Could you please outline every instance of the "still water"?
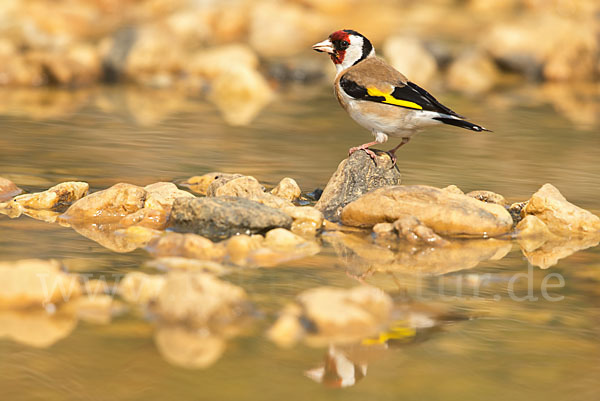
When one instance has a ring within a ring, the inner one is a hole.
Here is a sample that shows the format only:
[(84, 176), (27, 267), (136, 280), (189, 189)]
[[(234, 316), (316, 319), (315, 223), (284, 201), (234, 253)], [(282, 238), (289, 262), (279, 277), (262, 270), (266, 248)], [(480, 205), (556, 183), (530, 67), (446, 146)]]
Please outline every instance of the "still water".
[[(108, 322), (51, 319), (28, 312), (0, 311), (0, 399), (5, 400), (328, 400), (595, 400), (600, 398), (600, 249), (593, 246), (560, 259), (557, 264), (544, 270), (529, 264), (516, 242), (504, 241), (492, 255), (446, 269), (443, 263), (421, 277), (412, 271), (379, 269), (363, 279), (391, 294), (398, 308), (417, 310), (434, 322), (434, 327), (367, 344), (341, 347), (299, 344), (289, 349), (278, 348), (265, 335), (281, 308), (303, 290), (324, 285), (347, 287), (358, 285), (356, 274), (369, 268), (369, 258), (349, 256), (325, 240), (321, 254), (271, 268), (239, 270), (224, 278), (246, 289), (257, 311), (251, 323), (229, 340), (214, 364), (203, 369), (190, 369), (173, 364), (174, 355), (195, 352), (197, 344), (161, 342), (165, 336), (150, 316), (127, 309)], [(372, 140), (369, 134), (350, 120), (336, 103), (329, 86), (291, 87), (282, 88), (277, 100), (265, 108), (249, 127), (227, 127), (214, 105), (183, 93), (122, 87), (86, 89), (72, 92), (55, 90), (0, 90), (0, 174), (32, 193), (66, 180), (87, 181), (93, 192), (121, 181), (143, 186), (158, 181), (174, 181), (216, 170), (253, 175), (268, 187), (286, 176), (296, 179), (305, 193), (323, 187), (350, 147)], [(600, 180), (600, 96), (597, 88), (583, 90), (548, 86), (501, 90), (493, 95), (471, 97), (439, 92), (441, 100), (472, 120), (494, 130), (492, 134), (476, 134), (452, 128), (434, 128), (420, 134), (397, 153), (404, 184), (456, 185), (466, 192), (480, 188), (498, 192), (512, 202), (525, 200), (544, 183), (551, 182), (573, 203), (598, 213)], [(0, 215), (0, 259), (59, 258), (69, 270), (112, 281), (133, 270), (155, 272), (144, 264), (151, 258), (144, 250), (117, 254), (67, 228), (23, 217), (12, 220)], [(356, 369), (355, 385), (340, 388), (333, 379), (324, 385), (309, 378), (311, 369), (322, 367), (327, 358)], [(557, 284), (543, 294), (543, 283)], [(38, 330), (42, 340), (32, 340)]]

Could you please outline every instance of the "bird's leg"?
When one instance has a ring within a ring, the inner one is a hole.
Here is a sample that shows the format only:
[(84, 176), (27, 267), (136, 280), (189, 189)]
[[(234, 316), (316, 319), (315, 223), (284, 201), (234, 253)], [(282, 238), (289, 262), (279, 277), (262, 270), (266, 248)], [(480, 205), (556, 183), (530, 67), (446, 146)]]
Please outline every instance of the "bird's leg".
[(410, 141), (410, 137), (403, 137), (401, 141), (399, 145), (398, 145), (394, 148), (386, 152), (390, 157), (392, 161), (392, 165), (393, 167), (396, 163), (397, 159), (395, 155), (395, 154), (398, 149)]
[(373, 142), (366, 143), (357, 147), (353, 147), (349, 149), (349, 156), (353, 154), (355, 152), (359, 150), (363, 150), (374, 160), (376, 160), (376, 155), (373, 151), (369, 149), (369, 147), (379, 143), (381, 143), (377, 141), (371, 141)]

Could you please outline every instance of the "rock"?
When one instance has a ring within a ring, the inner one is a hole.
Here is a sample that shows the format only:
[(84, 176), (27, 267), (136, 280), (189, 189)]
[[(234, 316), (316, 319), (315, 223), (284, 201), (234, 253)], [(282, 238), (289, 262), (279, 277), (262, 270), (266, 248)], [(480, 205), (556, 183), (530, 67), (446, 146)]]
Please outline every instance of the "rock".
[(289, 251), (300, 246), (308, 244), (308, 241), (301, 237), (285, 229), (281, 228), (276, 228), (266, 233), (265, 238), (264, 245), (272, 249), (277, 250)]
[[(449, 242), (438, 235), (432, 230), (426, 226), (414, 216), (405, 216), (400, 218), (393, 223), (393, 227), (398, 233), (400, 237), (412, 243), (425, 243), (431, 245), (445, 246)], [(386, 223), (378, 223), (382, 225)]]
[(347, 225), (369, 227), (381, 222), (391, 222), (405, 216), (414, 216), (424, 224), (439, 234), (453, 236), (461, 235), (474, 236), (496, 236), (508, 233), (512, 227), (513, 221), (509, 214), (502, 206), (480, 202), (466, 195), (461, 195), (431, 187), (422, 185), (411, 185), (409, 186), (396, 186), (378, 189), (367, 194), (344, 207), (341, 216), (342, 222)]
[(528, 215), (518, 223), (516, 227), (517, 232), (516, 236), (520, 245), (523, 250), (528, 252), (537, 249), (549, 240), (555, 240), (559, 238), (553, 234), (552, 234), (544, 222), (534, 215)]
[(168, 182), (160, 182), (145, 186), (144, 188), (148, 192), (144, 204), (144, 208), (149, 209), (165, 211), (167, 215), (170, 213), (172, 205), (175, 199), (179, 197), (183, 197), (194, 198), (194, 196), (188, 192), (178, 189), (175, 184)]
[(225, 340), (204, 330), (192, 330), (179, 326), (160, 326), (156, 332), (154, 338), (157, 348), (162, 357), (170, 364), (181, 367), (191, 369), (195, 369), (206, 368), (214, 364), (221, 356), (225, 349), (226, 345)]
[(76, 222), (113, 223), (118, 221), (124, 217), (143, 208), (147, 193), (145, 189), (134, 185), (123, 183), (119, 183), (107, 189), (93, 193), (81, 199), (73, 204), (64, 214), (60, 216), (59, 220), (69, 224)]
[[(124, 228), (133, 226), (147, 228), (155, 230), (163, 230), (167, 227), (170, 208), (170, 206), (166, 206), (167, 209), (158, 210), (145, 207), (120, 219), (117, 226)], [(154, 207), (159, 207), (159, 205), (154, 205)]]
[(172, 272), (167, 275), (165, 284), (158, 297), (156, 308), (157, 312), (164, 321), (188, 324), (192, 327), (199, 327), (228, 324), (241, 316), (247, 307), (247, 295), (243, 289), (227, 282), (218, 279), (207, 273)]
[(77, 318), (72, 314), (64, 313), (59, 309), (58, 313), (50, 314), (43, 310), (0, 310), (0, 339), (8, 339), (31, 347), (42, 348), (47, 348), (70, 335), (77, 325)]
[(81, 295), (82, 289), (76, 276), (70, 275), (62, 272), (60, 264), (53, 260), (26, 259), (13, 262), (0, 262), (0, 303), (0, 307), (14, 308), (43, 307), (48, 304), (57, 304), (66, 302)]
[(258, 235), (249, 236), (242, 234), (233, 236), (226, 242), (227, 256), (231, 263), (241, 266), (245, 266), (248, 262), (249, 256), (251, 252), (261, 248), (264, 242), (264, 237)]
[(340, 163), (336, 171), (330, 179), (320, 198), (315, 207), (324, 214), (325, 218), (334, 222), (339, 221), (341, 211), (344, 206), (357, 199), (362, 195), (375, 189), (391, 185), (399, 185), (401, 182), (401, 175), (397, 168), (392, 168), (390, 158), (385, 154), (377, 158), (377, 166), (366, 152), (357, 151)]
[(522, 219), (522, 211), (525, 207), (527, 204), (527, 202), (515, 202), (509, 206), (507, 210), (508, 210), (512, 218), (515, 225), (519, 223)]
[(373, 226), (373, 231), (377, 236), (386, 235), (390, 235), (395, 234), (395, 229), (393, 224), (391, 223), (378, 223)]
[(85, 296), (78, 298), (75, 307), (77, 311), (77, 316), (79, 319), (92, 324), (109, 324), (114, 314), (119, 310), (118, 302), (115, 302), (112, 296), (107, 294), (97, 294), (99, 295)]
[[(272, 338), (279, 331), (288, 331), (295, 337), (299, 336), (294, 332), (298, 325), (290, 324), (290, 319), (296, 317), (300, 322), (305, 321), (304, 328), (309, 328), (310, 335), (328, 342), (342, 343), (347, 342), (352, 342), (377, 333), (388, 323), (393, 305), (391, 297), (379, 289), (368, 286), (362, 286), (349, 289), (342, 289), (327, 287), (314, 288), (303, 292), (297, 298), (297, 304), (299, 308), (287, 307), (284, 312), (270, 332)], [(284, 323), (280, 323), (282, 318)]]
[(119, 283), (118, 293), (126, 302), (138, 305), (146, 306), (157, 299), (165, 284), (166, 280), (164, 276), (160, 275), (150, 275), (139, 272), (130, 272)]
[(184, 234), (169, 232), (162, 236), (153, 238), (148, 244), (146, 248), (150, 254), (157, 258), (166, 257), (180, 257), (216, 261), (222, 261), (225, 255), (225, 248), (223, 244), (216, 244), (204, 237), (194, 234)]
[(301, 189), (295, 180), (291, 178), (286, 177), (281, 180), (278, 184), (271, 192), (272, 194), (281, 198), (289, 201), (293, 201), (301, 196)]
[[(240, 43), (235, 43), (204, 50), (194, 55), (189, 62), (188, 69), (191, 74), (198, 75), (209, 80), (214, 80), (221, 74), (225, 73), (230, 70), (233, 66), (240, 65), (252, 69), (257, 69), (259, 65), (259, 61), (257, 56), (253, 50), (248, 46)], [(235, 63), (231, 62), (235, 59)]]
[(555, 234), (563, 236), (573, 236), (591, 234), (598, 234), (600, 231), (600, 218), (591, 213), (568, 202), (558, 189), (550, 184), (545, 184), (533, 195), (523, 210), (523, 215), (534, 215), (544, 222), (550, 231)]
[(203, 260), (180, 257), (163, 257), (151, 261), (146, 264), (148, 267), (152, 267), (164, 271), (197, 271), (209, 273), (217, 275), (223, 275), (229, 271), (226, 267), (219, 263), (207, 260)]
[(408, 77), (408, 79), (421, 85), (427, 84), (437, 74), (437, 63), (435, 57), (429, 52), (421, 41), (413, 37), (401, 36), (393, 36), (384, 42), (383, 53), (385, 57), (393, 67)]
[(455, 185), (450, 185), (442, 189), (443, 191), (447, 191), (453, 193), (461, 195), (465, 194), (464, 193), (460, 188)]
[(239, 177), (230, 176), (226, 177), (221, 177), (213, 181), (208, 188), (207, 192), (207, 196), (219, 197), (220, 196), (226, 196), (239, 197), (253, 200), (260, 197), (264, 194), (264, 189), (260, 183), (253, 176), (243, 176)]
[(249, 124), (258, 114), (274, 97), (274, 93), (270, 86), (260, 73), (254, 69), (242, 65), (232, 64), (231, 68), (219, 75), (212, 83), (212, 87), (209, 98), (217, 107), (220, 111), (226, 123), (233, 126), (243, 126)]
[(506, 206), (509, 204), (503, 196), (490, 191), (481, 190), (471, 191), (467, 195), (483, 202), (497, 204), (502, 206)]
[(242, 177), (242, 174), (231, 174), (219, 172), (213, 172), (198, 176), (194, 176), (190, 178), (185, 181), (181, 182), (181, 185), (186, 187), (195, 192), (201, 195), (207, 195), (208, 190), (211, 184), (215, 181), (221, 179), (229, 181), (235, 178)]
[(292, 206), (290, 207), (285, 207), (281, 209), (282, 211), (293, 219), (291, 231), (299, 235), (308, 236), (314, 236), (322, 229), (324, 221), (323, 213), (311, 206), (306, 206), (298, 207)]
[(253, 201), (241, 198), (225, 196), (216, 198), (200, 198), (196, 199), (180, 198), (175, 201), (171, 215), (174, 226), (178, 231), (194, 232), (212, 239), (223, 239), (239, 233), (246, 234), (262, 233), (276, 227), (291, 228), (292, 218), (280, 211)]
[(20, 188), (16, 186), (13, 182), (7, 179), (0, 177), (0, 202), (4, 202), (18, 195), (23, 192)]
[(470, 51), (465, 54), (461, 55), (450, 65), (447, 76), (447, 84), (451, 89), (468, 93), (480, 93), (490, 90), (498, 81), (500, 72), (490, 57), (486, 54), (480, 51)]
[(267, 331), (267, 337), (277, 345), (284, 348), (289, 348), (296, 344), (305, 335), (305, 329), (301, 321), (302, 315), (302, 309), (297, 305), (291, 304), (286, 306), (273, 326)]
[(30, 194), (20, 195), (13, 199), (13, 202), (19, 203), (24, 208), (38, 210), (63, 210), (73, 203), (87, 195), (90, 186), (84, 182), (63, 182), (43, 192)]

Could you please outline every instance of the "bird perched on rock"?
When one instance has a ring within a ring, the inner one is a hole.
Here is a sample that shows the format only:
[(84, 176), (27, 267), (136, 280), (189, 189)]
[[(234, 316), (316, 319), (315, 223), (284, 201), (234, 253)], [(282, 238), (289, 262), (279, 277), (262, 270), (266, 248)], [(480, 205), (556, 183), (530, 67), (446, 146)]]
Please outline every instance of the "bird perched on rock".
[(341, 105), (357, 123), (370, 130), (376, 140), (349, 149), (349, 155), (358, 150), (364, 150), (375, 160), (376, 154), (368, 147), (388, 141), (388, 136), (401, 138), (400, 144), (387, 152), (395, 165), (396, 159), (395, 152), (402, 146), (421, 128), (442, 123), (467, 129), (478, 132), (489, 131), (483, 127), (469, 122), (449, 108), (443, 105), (425, 90), (412, 82), (382, 59), (376, 56), (371, 42), (361, 34), (352, 30), (340, 30), (333, 33), (325, 40), (312, 46), (315, 51), (329, 53), (337, 71), (334, 86), (336, 95)]

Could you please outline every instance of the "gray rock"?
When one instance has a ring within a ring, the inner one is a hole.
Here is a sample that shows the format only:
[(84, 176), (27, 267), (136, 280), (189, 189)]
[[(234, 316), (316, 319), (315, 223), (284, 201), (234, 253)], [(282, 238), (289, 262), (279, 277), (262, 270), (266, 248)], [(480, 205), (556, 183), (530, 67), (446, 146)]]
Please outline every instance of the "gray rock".
[(174, 201), (171, 217), (175, 230), (185, 232), (193, 232), (214, 240), (224, 239), (239, 233), (246, 234), (264, 233), (274, 228), (282, 227), (290, 229), (292, 222), (292, 218), (281, 211), (247, 199), (227, 196), (212, 198), (179, 198)]
[(330, 179), (319, 200), (315, 207), (323, 213), (326, 219), (333, 221), (339, 221), (342, 208), (349, 203), (357, 199), (364, 194), (372, 190), (391, 185), (399, 185), (401, 182), (401, 174), (396, 165), (393, 168), (391, 161), (387, 154), (382, 154), (377, 157), (377, 164), (363, 151), (357, 151), (340, 163), (335, 173)]

